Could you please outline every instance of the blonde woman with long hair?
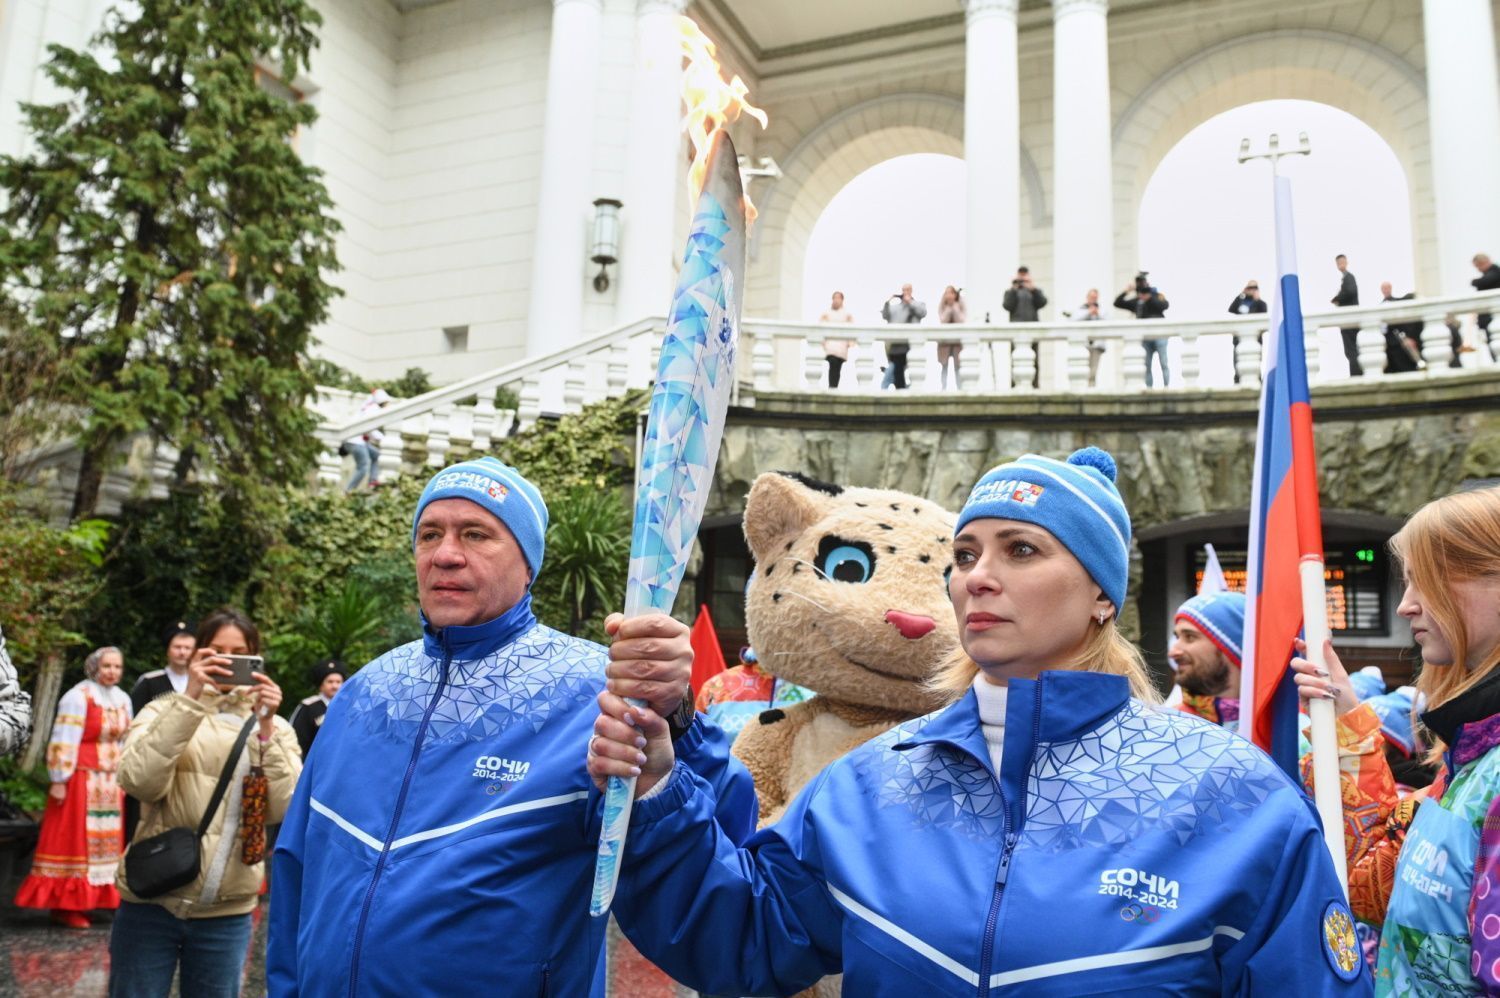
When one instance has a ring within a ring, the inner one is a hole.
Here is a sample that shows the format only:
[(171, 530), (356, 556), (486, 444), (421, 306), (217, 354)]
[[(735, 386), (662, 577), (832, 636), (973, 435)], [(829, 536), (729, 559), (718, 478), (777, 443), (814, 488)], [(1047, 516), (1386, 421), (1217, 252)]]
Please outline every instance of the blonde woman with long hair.
[(1313, 813), (1297, 787), (1254, 746), (1198, 718), (1159, 708), (1139, 655), (1115, 624), (1126, 597), (1131, 528), (1110, 455), (1089, 447), (1062, 461), (1031, 455), (993, 469), (976, 484), (957, 520), (949, 587), (963, 650), (937, 682), (952, 703), (855, 749), (818, 774), (778, 821), (738, 848), (715, 823), (712, 788), (675, 761), (667, 726), (660, 718), (605, 691), (587, 762), (592, 776), (638, 775), (638, 795), (614, 911), (645, 956), (687, 985), (715, 994), (790, 994), (829, 974), (843, 972), (844, 993), (868, 996), (1110, 993), (1356, 995), (1370, 990), (1352, 943), (1352, 925)]
[(1389, 543), (1404, 572), (1404, 588), (1397, 612), (1409, 622), (1424, 663), (1415, 685), (1426, 700), (1419, 727), (1441, 772), (1431, 787), (1401, 798), (1386, 760), (1379, 718), (1369, 706), (1358, 704), (1344, 668), (1329, 643), (1327, 674), (1302, 657), (1292, 661), (1303, 698), (1331, 698), (1338, 710), (1351, 902), (1356, 915), (1381, 930), (1375, 977), (1377, 994), (1479, 994), (1500, 991), (1500, 770), (1500, 546), (1500, 490), (1489, 488), (1446, 496), (1419, 509)]

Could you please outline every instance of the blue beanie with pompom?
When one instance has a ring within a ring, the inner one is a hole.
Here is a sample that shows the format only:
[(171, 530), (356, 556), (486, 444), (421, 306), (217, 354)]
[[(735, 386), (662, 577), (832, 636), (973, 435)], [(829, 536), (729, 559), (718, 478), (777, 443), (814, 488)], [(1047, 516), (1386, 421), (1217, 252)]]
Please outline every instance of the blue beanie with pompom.
[(1128, 513), (1116, 485), (1117, 467), (1110, 453), (1095, 447), (1086, 447), (1072, 453), (1066, 462), (1031, 454), (990, 470), (974, 487), (959, 514), (955, 530), (955, 537), (972, 519), (997, 518), (1030, 522), (1049, 531), (1075, 556), (1114, 605), (1117, 616), (1123, 608), (1128, 579), (1131, 527)]

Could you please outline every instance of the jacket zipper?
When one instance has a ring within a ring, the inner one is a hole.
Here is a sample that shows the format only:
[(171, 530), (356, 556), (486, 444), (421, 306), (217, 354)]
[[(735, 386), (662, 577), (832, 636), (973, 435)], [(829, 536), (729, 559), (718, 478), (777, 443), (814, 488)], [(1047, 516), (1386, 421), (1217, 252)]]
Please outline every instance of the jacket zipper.
[[(1003, 780), (998, 773), (997, 778), (1007, 829), (999, 865), (997, 870), (983, 937), (977, 994), (982, 998), (989, 997), (993, 947), (1004, 893), (1014, 852), (1025, 817), (1025, 784), (1021, 787), (1022, 803), (1019, 817), (1013, 815), (1004, 788)], [(1023, 774), (1028, 779), (1034, 762), (1040, 727), (1042, 709), (1041, 678), (1037, 678), (1035, 688), (1032, 737), (1028, 762)]]
[(446, 632), (443, 639), (444, 653), (438, 686), (425, 710), (417, 732), (411, 756), (399, 790), (391, 822), (362, 904), (355, 934), (348, 995), (352, 998), (357, 995), (363, 937), (375, 893), (387, 863), (389, 852), (401, 818), (412, 778), (421, 753), (430, 719), (445, 690), (451, 658)]

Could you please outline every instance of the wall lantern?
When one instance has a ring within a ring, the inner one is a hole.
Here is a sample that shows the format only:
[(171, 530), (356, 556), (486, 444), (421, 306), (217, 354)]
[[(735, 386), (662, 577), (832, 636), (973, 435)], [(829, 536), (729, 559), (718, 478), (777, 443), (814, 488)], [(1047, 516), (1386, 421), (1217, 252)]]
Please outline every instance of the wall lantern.
[(623, 202), (610, 198), (598, 198), (593, 203), (595, 210), (591, 254), (591, 261), (600, 265), (600, 271), (593, 279), (593, 288), (600, 293), (606, 292), (611, 284), (606, 267), (617, 262), (620, 236), (620, 210)]

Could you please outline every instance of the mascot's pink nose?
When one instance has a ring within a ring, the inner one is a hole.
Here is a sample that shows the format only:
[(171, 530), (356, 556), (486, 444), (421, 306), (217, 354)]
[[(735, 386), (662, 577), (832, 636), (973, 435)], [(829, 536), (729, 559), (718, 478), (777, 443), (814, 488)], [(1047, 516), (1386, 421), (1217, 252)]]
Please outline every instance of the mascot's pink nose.
[(922, 615), (911, 614), (895, 610), (888, 610), (885, 615), (886, 621), (896, 627), (903, 637), (912, 640), (920, 638), (933, 630), (937, 624), (932, 618)]

